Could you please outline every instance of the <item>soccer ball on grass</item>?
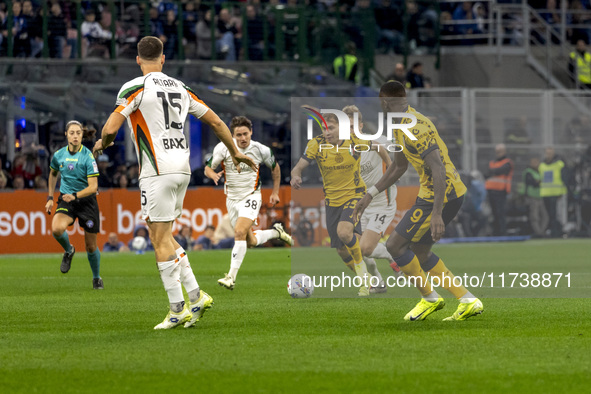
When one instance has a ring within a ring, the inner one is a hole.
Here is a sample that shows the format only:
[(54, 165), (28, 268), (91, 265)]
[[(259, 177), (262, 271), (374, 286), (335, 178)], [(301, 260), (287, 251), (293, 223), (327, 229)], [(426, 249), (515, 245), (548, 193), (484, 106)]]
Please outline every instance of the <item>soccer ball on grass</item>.
[(314, 286), (312, 278), (305, 274), (296, 274), (288, 281), (287, 288), (288, 293), (290, 294), (292, 298), (308, 298), (312, 295), (314, 290)]

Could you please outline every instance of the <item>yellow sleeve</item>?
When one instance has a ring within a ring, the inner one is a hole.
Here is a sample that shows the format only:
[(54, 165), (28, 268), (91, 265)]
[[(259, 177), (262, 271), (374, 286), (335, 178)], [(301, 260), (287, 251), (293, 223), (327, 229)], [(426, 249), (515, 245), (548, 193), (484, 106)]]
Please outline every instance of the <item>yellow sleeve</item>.
[(301, 157), (309, 162), (310, 162), (316, 159), (316, 158), (318, 154), (319, 147), (318, 142), (316, 138), (313, 139), (308, 141), (305, 152)]
[(439, 149), (437, 142), (436, 131), (426, 125), (422, 125), (411, 130), (417, 139), (417, 140), (406, 139), (406, 146), (412, 146), (420, 156), (423, 160), (432, 150)]

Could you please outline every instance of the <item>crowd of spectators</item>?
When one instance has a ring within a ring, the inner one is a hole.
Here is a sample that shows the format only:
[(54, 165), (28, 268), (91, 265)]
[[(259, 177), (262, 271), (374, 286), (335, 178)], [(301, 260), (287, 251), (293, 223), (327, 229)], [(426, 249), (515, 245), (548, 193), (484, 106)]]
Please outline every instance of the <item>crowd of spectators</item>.
[[(159, 36), (164, 43), (164, 51), (168, 59), (179, 58), (181, 49), (186, 59), (213, 59), (231, 61), (240, 59), (263, 60), (265, 49), (269, 58), (274, 58), (277, 9), (281, 12), (285, 40), (282, 45), (287, 59), (297, 59), (298, 19), (297, 6), (305, 6), (306, 12), (315, 12), (323, 18), (307, 18), (308, 49), (317, 38), (329, 35), (333, 47), (338, 45), (338, 35), (352, 41), (359, 50), (365, 45), (369, 26), (375, 26), (375, 47), (382, 53), (424, 53), (434, 50), (441, 32), (443, 45), (470, 45), (488, 42), (487, 34), (494, 31), (489, 1), (439, 2), (415, 0), (256, 0), (245, 2), (214, 1), (210, 3), (199, 1), (120, 1), (113, 8), (103, 1), (82, 1), (80, 29), (82, 40), (79, 44), (75, 1), (48, 0), (47, 54), (53, 58), (77, 58), (79, 49), (82, 57), (111, 57), (111, 42), (115, 44), (115, 57), (131, 58), (135, 57), (135, 44), (144, 35)], [(13, 56), (18, 57), (42, 57), (44, 43), (42, 26), (43, 10), (38, 0), (12, 1), (12, 24)], [(591, 2), (587, 0), (569, 0), (565, 20), (568, 27), (566, 35), (573, 43), (582, 38), (588, 42), (591, 37)], [(523, 40), (523, 15), (517, 11), (503, 13), (504, 44), (520, 44)], [(560, 0), (528, 0), (529, 5), (538, 10), (542, 19), (557, 30), (561, 24)], [(6, 56), (8, 48), (8, 11), (6, 2), (0, 2), (0, 56)], [(542, 42), (545, 36), (531, 20), (532, 35)], [(330, 25), (340, 24), (343, 31), (330, 34)], [(498, 0), (499, 3), (520, 3), (520, 0)], [(246, 49), (242, 44), (246, 34)]]
[(386, 81), (394, 80), (404, 85), (407, 89), (422, 88), (430, 88), (432, 87), (430, 79), (423, 74), (423, 64), (420, 62), (414, 62), (407, 72), (402, 63), (396, 63), (393, 72), (386, 77)]
[[(323, 18), (307, 18), (308, 41), (327, 34), (337, 47), (337, 37), (343, 33), (361, 49), (369, 26), (376, 26), (376, 44), (381, 51), (400, 53), (420, 47), (435, 47), (436, 41), (437, 11), (431, 1), (397, 0), (259, 0), (229, 2), (223, 1), (207, 2), (184, 0), (179, 2), (163, 1), (120, 1), (113, 8), (103, 1), (81, 1), (80, 30), (82, 41), (78, 42), (78, 28), (75, 2), (48, 0), (47, 52), (50, 58), (77, 58), (79, 49), (82, 57), (111, 57), (111, 42), (115, 43), (116, 57), (130, 58), (135, 56), (135, 44), (144, 35), (158, 36), (164, 43), (164, 51), (168, 59), (178, 58), (181, 47), (187, 59), (213, 59), (232, 61), (246, 57), (250, 60), (263, 60), (265, 49), (270, 58), (274, 58), (277, 10), (282, 12), (285, 40), (283, 47), (285, 53), (293, 58), (298, 49), (298, 17), (295, 7), (302, 6), (308, 13), (316, 13)], [(39, 0), (25, 0), (12, 2), (12, 23), (13, 57), (41, 57), (43, 53), (43, 8)], [(8, 49), (8, 15), (7, 2), (1, 1), (0, 6), (0, 56), (6, 56)], [(338, 13), (343, 32), (330, 34), (330, 27), (336, 23)], [(408, 40), (404, 40), (404, 14), (407, 18), (406, 29)], [(243, 46), (243, 35), (246, 35), (247, 55)], [(321, 31), (321, 23), (327, 26), (328, 33)], [(376, 19), (367, 20), (365, 14)]]
[[(546, 39), (546, 28), (539, 23), (540, 19), (549, 25), (552, 30), (552, 41), (557, 45), (561, 35), (559, 31), (563, 22), (566, 26), (565, 36), (573, 44), (582, 39), (588, 42), (591, 37), (591, 2), (587, 0), (527, 0), (528, 5), (538, 12), (539, 19), (533, 16), (529, 22), (530, 34), (535, 41), (544, 43)], [(442, 1), (440, 7), (441, 11), (440, 18), (442, 45), (470, 45), (489, 42), (488, 33), (495, 33), (496, 23), (491, 13), (489, 1), (480, 1), (448, 2)], [(503, 44), (514, 45), (522, 45), (525, 35), (523, 30), (525, 25), (521, 11), (518, 7), (502, 13)], [(521, 4), (522, 0), (497, 0), (498, 3)], [(563, 15), (561, 7), (561, 1), (565, 2), (567, 12)]]

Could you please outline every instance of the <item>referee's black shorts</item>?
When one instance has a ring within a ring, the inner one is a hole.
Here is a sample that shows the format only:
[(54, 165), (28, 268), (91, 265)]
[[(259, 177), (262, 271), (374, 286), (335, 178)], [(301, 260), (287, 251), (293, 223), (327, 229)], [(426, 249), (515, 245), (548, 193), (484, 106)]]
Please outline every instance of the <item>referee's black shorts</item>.
[(58, 205), (55, 213), (61, 213), (71, 217), (75, 220), (78, 219), (79, 224), (87, 233), (100, 233), (100, 216), (98, 203), (95, 195), (90, 196), (78, 199), (68, 203), (63, 200), (63, 194), (60, 194), (58, 201)]

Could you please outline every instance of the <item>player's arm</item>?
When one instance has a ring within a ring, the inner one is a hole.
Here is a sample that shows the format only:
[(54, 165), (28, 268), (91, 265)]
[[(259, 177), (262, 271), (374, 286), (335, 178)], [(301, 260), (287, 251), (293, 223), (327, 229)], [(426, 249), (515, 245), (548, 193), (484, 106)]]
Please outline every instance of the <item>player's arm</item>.
[(274, 206), (280, 202), (279, 193), (280, 186), (281, 176), (280, 166), (276, 164), (275, 165), (272, 169), (272, 173), (273, 187), (272, 193), (270, 197), (270, 202), (272, 206)]
[(58, 171), (52, 168), (50, 168), (50, 170), (48, 182), (48, 199), (45, 207), (45, 211), (46, 211), (49, 216), (54, 203), (53, 198), (54, 193), (57, 182), (57, 178), (59, 173)]
[(310, 162), (304, 158), (300, 158), (299, 162), (294, 167), (291, 172), (291, 179), (290, 183), (293, 188), (297, 190), (301, 187), (302, 182), (301, 175), (303, 170), (309, 166)]
[(206, 165), (204, 172), (205, 176), (206, 176), (214, 181), (215, 185), (218, 185), (218, 183), (220, 179), (223, 174), (223, 171), (217, 172), (214, 170), (208, 165)]
[[(122, 126), (126, 118), (122, 114), (117, 112), (113, 112), (110, 116), (107, 121), (103, 127), (101, 135), (101, 139), (96, 143), (93, 149), (93, 154), (97, 151), (101, 151), (112, 145), (115, 139), (118, 132)], [(100, 141), (100, 149), (97, 149), (99, 144)]]
[[(389, 167), (392, 162), (387, 150), (386, 150), (385, 146), (381, 145), (379, 145), (380, 147), (381, 148), (376, 151), (382, 160), (386, 165), (386, 168)], [(378, 146), (378, 144), (372, 144), (372, 149), (373, 147), (374, 146)]]
[(352, 215), (356, 220), (360, 219), (363, 213), (372, 201), (373, 197), (383, 191), (397, 182), (406, 171), (408, 167), (408, 161), (402, 152), (395, 154), (395, 161), (388, 167), (386, 171), (380, 179), (373, 187), (369, 189), (362, 199), (358, 201)]
[(256, 165), (251, 158), (239, 152), (235, 144), (230, 131), (225, 123), (221, 120), (217, 114), (210, 109), (202, 116), (199, 119), (206, 123), (211, 127), (218, 139), (226, 146), (238, 172), (240, 172), (239, 162), (245, 163), (255, 171), (258, 170)]
[(205, 176), (213, 180), (216, 186), (224, 173), (224, 171), (216, 172), (215, 169), (217, 169), (225, 158), (227, 157), (224, 151), (224, 146), (220, 144), (217, 144), (213, 151), (212, 155), (206, 163), (204, 171)]
[(433, 240), (436, 242), (442, 237), (445, 231), (445, 225), (442, 218), (442, 212), (446, 189), (446, 171), (440, 157), (439, 149), (434, 149), (424, 157), (425, 164), (431, 169), (433, 181), (434, 198), (432, 215), (431, 220), (431, 231)]
[(380, 180), (374, 185), (377, 189), (378, 193), (383, 191), (391, 186), (401, 178), (403, 174), (407, 171), (409, 163), (405, 155), (401, 152), (395, 153), (394, 165), (390, 165)]

